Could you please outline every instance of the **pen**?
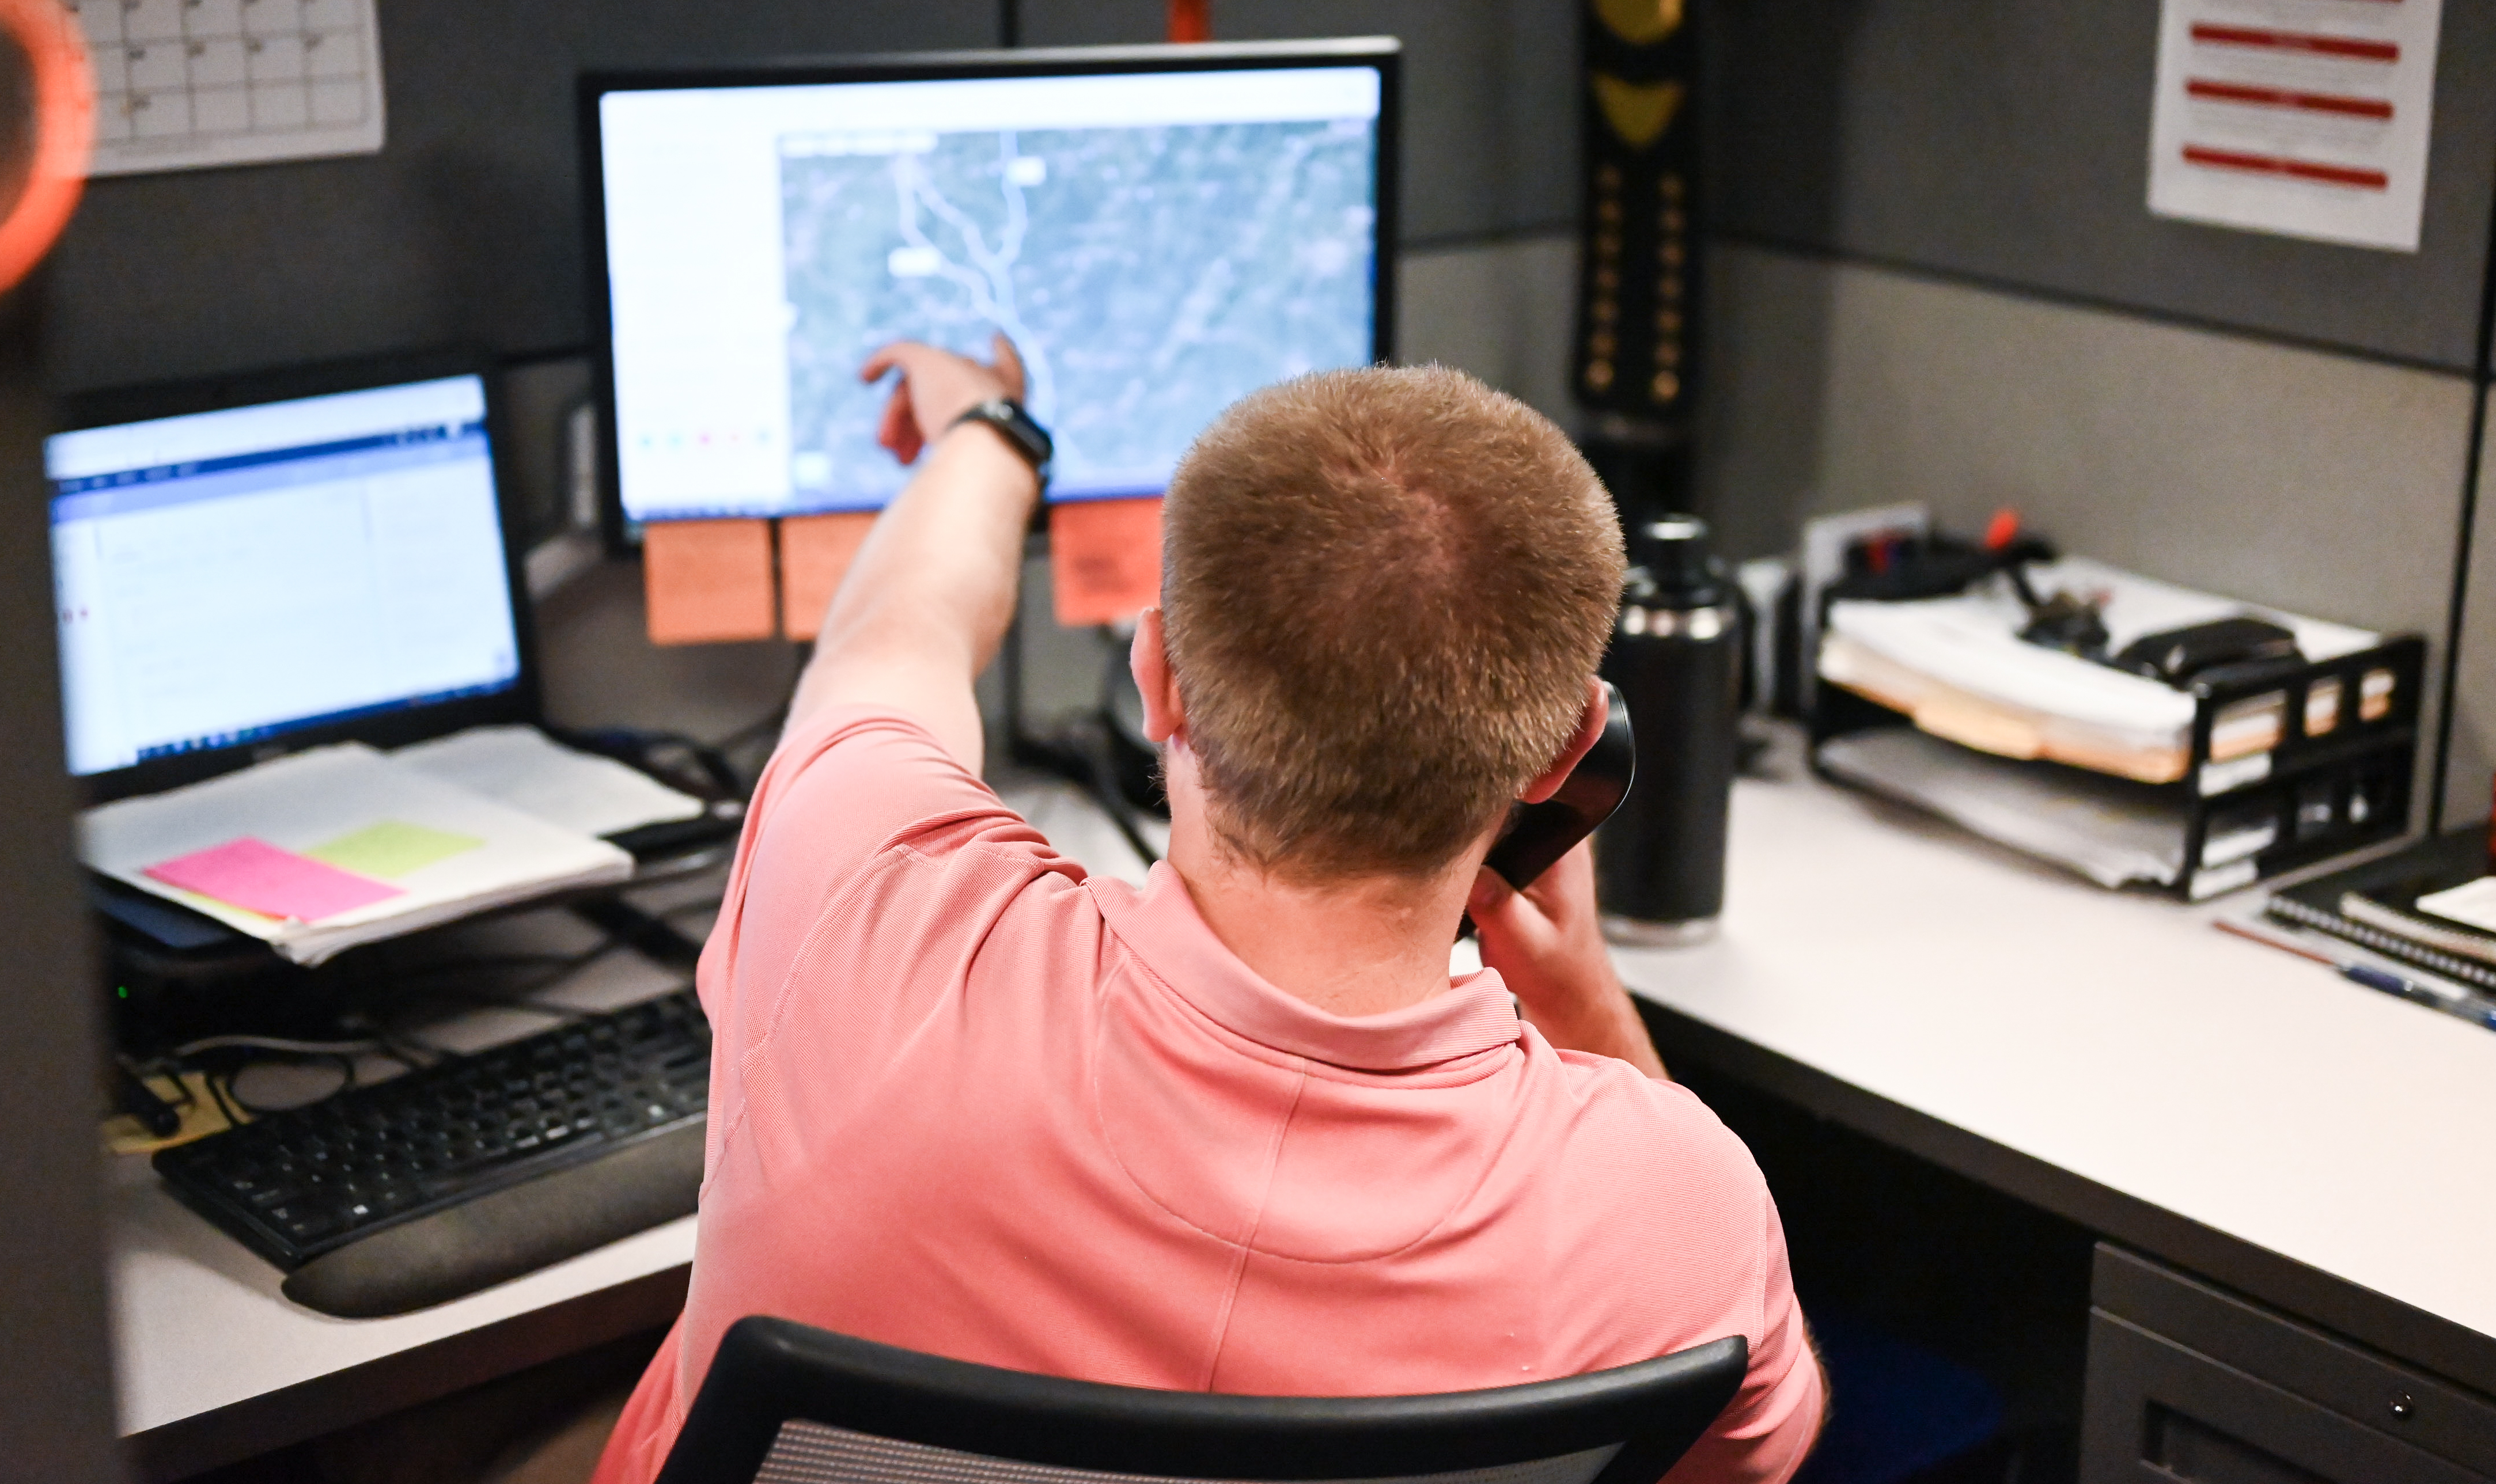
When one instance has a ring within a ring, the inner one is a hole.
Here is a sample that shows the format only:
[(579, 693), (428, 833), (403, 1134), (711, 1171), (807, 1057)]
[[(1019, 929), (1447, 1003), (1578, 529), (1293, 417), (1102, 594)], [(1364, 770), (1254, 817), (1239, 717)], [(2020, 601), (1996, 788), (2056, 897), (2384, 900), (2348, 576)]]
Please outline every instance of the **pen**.
[(2404, 973), (2372, 956), (2263, 919), (2222, 917), (2213, 920), (2221, 930), (2324, 964), (2354, 983), (2439, 1010), (2486, 1029), (2496, 1030), (2496, 1004), (2441, 978)]
[(2496, 1008), (2463, 992), (2444, 990), (2373, 966), (2353, 961), (2334, 965), (2342, 976), (2354, 982), (2443, 1010), (2489, 1029), (2496, 1029)]

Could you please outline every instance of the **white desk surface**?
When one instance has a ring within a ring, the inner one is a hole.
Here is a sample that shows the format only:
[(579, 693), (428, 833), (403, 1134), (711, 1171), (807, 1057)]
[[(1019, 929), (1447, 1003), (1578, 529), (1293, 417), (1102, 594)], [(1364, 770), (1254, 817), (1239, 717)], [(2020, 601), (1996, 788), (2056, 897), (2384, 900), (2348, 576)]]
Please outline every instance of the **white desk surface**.
[(1642, 997), (1912, 1110), (2483, 1335), (2496, 1336), (2496, 1033), (2348, 982), (2324, 966), (2216, 931), (2211, 918), (2258, 903), (2260, 887), (2198, 908), (2101, 889), (1894, 807), (1802, 777), (1735, 787), (1727, 904), (1718, 940), (1691, 949), (1617, 951), (1623, 978)]
[[(2496, 1336), (2496, 1264), (2486, 1260), (2496, 1200), (2496, 1035), (2354, 985), (2317, 966), (2211, 929), (2215, 911), (2108, 893), (1889, 807), (1801, 778), (1736, 786), (1727, 914), (1720, 939), (1700, 948), (1619, 952), (1623, 975), (1639, 995), (1905, 1107), (2480, 1333)], [(278, 1294), (279, 1273), (170, 1199), (140, 1159), (111, 1160), (112, 1258), (121, 1430), (159, 1428), (688, 1263), (694, 1223), (684, 1220), (454, 1302), (392, 1319), (342, 1321), (300, 1309)], [(1103, 819), (1069, 789), (1011, 787), (1007, 793), (1067, 854), (1131, 879), (1140, 867)], [(567, 992), (585, 1005), (648, 994), (658, 972), (621, 953)]]

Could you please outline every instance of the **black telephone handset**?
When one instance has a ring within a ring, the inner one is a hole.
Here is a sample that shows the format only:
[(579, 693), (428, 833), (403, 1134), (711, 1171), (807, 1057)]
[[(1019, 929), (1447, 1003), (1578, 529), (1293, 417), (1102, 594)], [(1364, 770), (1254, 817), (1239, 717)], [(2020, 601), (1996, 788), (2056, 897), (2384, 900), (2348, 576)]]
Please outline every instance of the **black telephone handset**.
[(1596, 741), (1548, 800), (1517, 807), (1483, 862), (1518, 890), (1530, 884), (1615, 812), (1633, 786), (1636, 755), (1629, 711), (1619, 692), (1607, 680), (1607, 719)]

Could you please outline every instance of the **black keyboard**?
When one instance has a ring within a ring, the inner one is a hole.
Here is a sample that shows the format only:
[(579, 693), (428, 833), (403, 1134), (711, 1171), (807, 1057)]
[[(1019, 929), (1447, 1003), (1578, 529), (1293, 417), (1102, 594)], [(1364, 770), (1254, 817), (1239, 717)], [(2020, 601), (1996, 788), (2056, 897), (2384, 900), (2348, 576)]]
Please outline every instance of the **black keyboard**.
[[(362, 1296), (306, 1298), (290, 1280), (288, 1293), (330, 1313), (392, 1313), (441, 1300), (692, 1211), (706, 1103), (711, 1034), (694, 994), (686, 990), (420, 1069), (158, 1153), (152, 1165), (179, 1198), (282, 1269), (363, 1269), (346, 1284)], [(365, 1264), (339, 1261), (368, 1242), (374, 1257)], [(397, 1241), (372, 1241), (398, 1228)]]

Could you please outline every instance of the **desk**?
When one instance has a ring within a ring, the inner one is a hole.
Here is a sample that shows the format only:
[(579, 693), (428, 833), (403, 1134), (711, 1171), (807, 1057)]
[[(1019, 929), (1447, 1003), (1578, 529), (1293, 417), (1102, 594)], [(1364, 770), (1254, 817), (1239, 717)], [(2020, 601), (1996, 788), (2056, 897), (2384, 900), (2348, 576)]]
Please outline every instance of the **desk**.
[(2192, 1272), (2486, 1393), (2496, 1388), (2496, 1034), (2346, 982), (2317, 965), (2214, 931), (2209, 919), (2249, 902), (2250, 893), (2200, 908), (2105, 891), (1898, 808), (1801, 776), (1736, 786), (1723, 934), (1700, 948), (1617, 952), (1625, 982), (1665, 1012), (1674, 1036), (1722, 1070)]
[[(2212, 910), (2102, 892), (1920, 819), (1802, 778), (1737, 786), (1728, 911), (1721, 940), (1694, 950), (1620, 952), (1623, 976), (1709, 1062), (1833, 1118), (2067, 1217), (2116, 1241), (2467, 1386), (2496, 1394), (2496, 1035), (2350, 985), (2312, 965), (2211, 931)], [(120, 1161), (111, 1190), (121, 1417), (143, 1477), (159, 1480), (274, 1447), (668, 1320), (682, 1293), (692, 1222), (677, 1222), (438, 1309), (379, 1322), (328, 1320), (284, 1302), (273, 1271), (172, 1203), (137, 1161)], [(1064, 787), (1014, 781), (1005, 794), (1070, 855), (1132, 879), (1140, 867), (1105, 821)], [(622, 956), (584, 995), (628, 998), (658, 972)]]

